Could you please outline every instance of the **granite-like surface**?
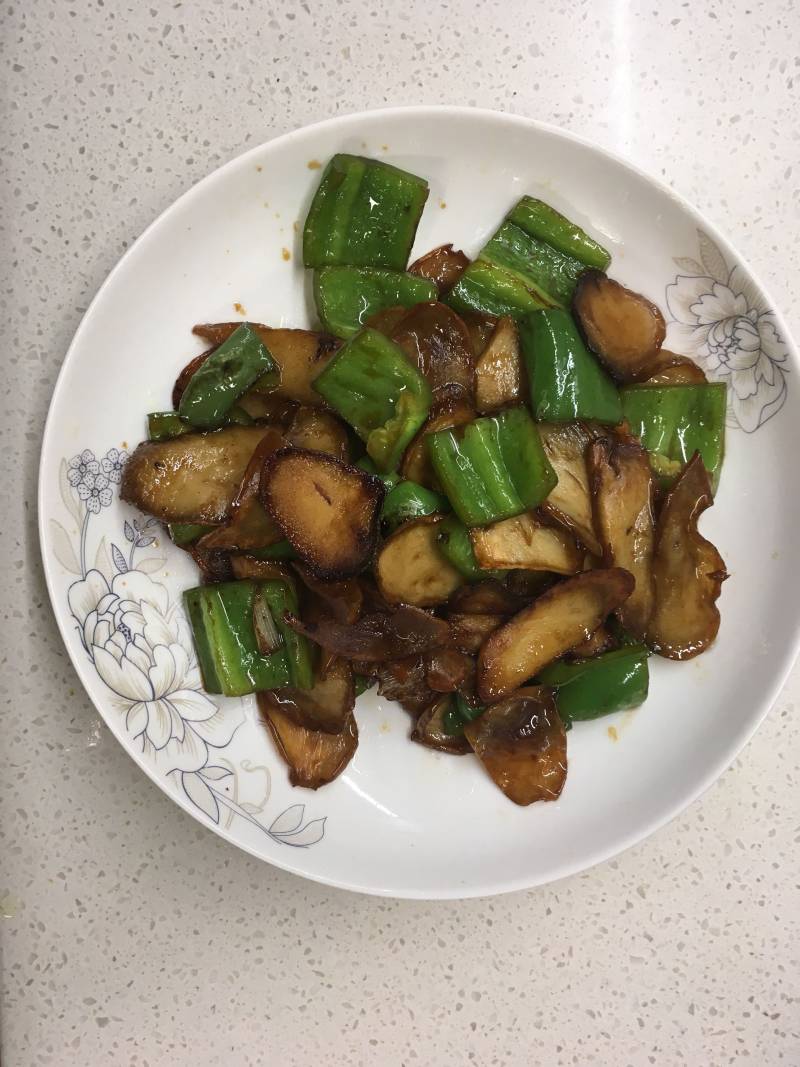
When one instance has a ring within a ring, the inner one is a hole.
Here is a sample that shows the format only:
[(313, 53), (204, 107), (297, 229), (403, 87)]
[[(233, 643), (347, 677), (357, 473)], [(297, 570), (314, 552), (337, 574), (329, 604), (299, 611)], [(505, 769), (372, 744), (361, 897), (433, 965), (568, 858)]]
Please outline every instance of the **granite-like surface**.
[(0, 531), (2, 634), (0, 641), (0, 935), (2, 939), (2, 1057), (4, 1065), (289, 1064), (673, 1065), (800, 1064), (797, 855), (800, 673), (797, 669), (764, 727), (717, 786), (670, 827), (617, 860), (552, 887), (490, 901), (422, 905), (362, 898), (304, 883), (239, 853), (193, 822), (147, 781), (105, 730), (76, 681), (56, 632), (40, 574), (34, 504), (40, 434), (55, 376), (81, 313), (112, 264), (154, 216), (197, 179), (245, 148), (314, 119), (386, 103), (465, 103), (511, 110), (563, 125), (621, 152), (689, 196), (734, 239), (785, 312), (796, 337), (800, 326), (800, 13), (793, 0), (528, 2), (359, 4), (344, 0), (310, 3), (8, 0), (0, 16), (4, 151), (0, 157), (2, 348)]

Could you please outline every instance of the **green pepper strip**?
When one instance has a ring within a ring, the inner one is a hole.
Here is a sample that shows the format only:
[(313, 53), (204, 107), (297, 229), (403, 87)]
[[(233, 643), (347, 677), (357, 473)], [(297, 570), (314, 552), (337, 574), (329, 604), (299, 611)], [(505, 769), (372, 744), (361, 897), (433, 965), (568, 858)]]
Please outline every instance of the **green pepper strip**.
[(515, 408), (495, 416), (488, 416), (475, 420), (464, 429), (443, 430), (427, 436), (427, 446), (436, 474), (459, 518), (467, 526), (483, 525), (519, 514), (539, 505), (556, 485), (557, 477), (545, 454), (535, 425), (524, 408)]
[(190, 523), (173, 523), (168, 525), (169, 534), (174, 544), (180, 546), (184, 546), (192, 543), (207, 533), (217, 528), (209, 525)]
[(648, 661), (649, 650), (643, 645), (639, 644), (621, 648), (594, 658), (575, 663), (557, 662), (550, 665), (539, 673), (537, 682), (554, 688), (557, 707), (560, 716), (565, 723), (589, 720), (640, 705), (648, 695), (649, 678)]
[(400, 271), (405, 269), (421, 215), (428, 195), (428, 183), (424, 179), (380, 161), (347, 154), (335, 154), (328, 163), (310, 207), (303, 233), (303, 257), (305, 267), (315, 268), (337, 264), (379, 267)]
[(710, 475), (713, 491), (717, 488), (724, 455), (727, 392), (725, 383), (626, 387), (621, 392), (623, 411), (633, 433), (640, 438), (643, 445), (651, 454), (654, 470), (670, 483), (698, 450)]
[(379, 471), (372, 459), (368, 456), (363, 456), (356, 464), (357, 467), (367, 473), (380, 478), (386, 488), (387, 494), (402, 481), (401, 476), (396, 472), (383, 473)]
[(406, 357), (401, 348), (376, 330), (365, 328), (342, 347), (315, 380), (312, 387), (349, 423), (366, 443), (367, 451), (379, 471), (390, 472), (397, 468), (407, 446), (424, 423), (431, 405), (431, 390), (425, 379)]
[(450, 504), (446, 497), (409, 480), (402, 480), (386, 494), (381, 512), (381, 519), (384, 529), (389, 533), (407, 521), (429, 515), (450, 512)]
[(540, 200), (525, 195), (506, 218), (531, 236), (540, 240), (560, 251), (577, 259), (587, 266), (604, 272), (610, 263), (611, 257), (608, 251), (592, 239), (580, 228), (551, 207)]
[(291, 684), (297, 688), (310, 689), (314, 686), (314, 670), (312, 649), (308, 639), (294, 631), (285, 621), (286, 614), (299, 615), (299, 608), (296, 591), (288, 582), (277, 580), (266, 580), (258, 584), (258, 590), (265, 600), (276, 627), (283, 640)]
[(540, 421), (563, 422), (578, 420), (592, 420), (614, 425), (622, 421), (622, 406), (616, 386), (586, 347), (570, 314), (563, 310), (549, 309), (532, 313), (519, 324), (520, 341), (530, 384), (531, 405), (535, 418)]
[(419, 276), (382, 269), (347, 266), (330, 266), (315, 272), (313, 286), (314, 300), (322, 326), (330, 333), (343, 338), (350, 338), (361, 329), (369, 318), (383, 309), (396, 306), (411, 307), (416, 304), (437, 299), (437, 288), (433, 283)]
[(264, 657), (258, 650), (253, 624), (253, 606), (257, 585), (254, 581), (237, 581), (193, 588), (183, 594), (192, 631), (204, 687), (208, 693), (220, 693), (230, 696), (242, 696), (253, 692), (283, 687), (289, 684), (290, 677), (286, 654), (283, 649)]
[(263, 341), (248, 323), (242, 323), (200, 366), (190, 380), (180, 399), (179, 414), (194, 426), (203, 429), (212, 429), (223, 425), (236, 401), (244, 393), (264, 374), (274, 369), (275, 364)]
[(291, 545), (287, 540), (282, 540), (264, 548), (248, 550), (246, 554), (262, 560), (290, 560), (298, 558), (297, 554)]
[(461, 693), (456, 693), (448, 708), (442, 716), (442, 727), (444, 732), (452, 736), (462, 735), (466, 724), (480, 717), (486, 709), (483, 705), (473, 705), (467, 702)]

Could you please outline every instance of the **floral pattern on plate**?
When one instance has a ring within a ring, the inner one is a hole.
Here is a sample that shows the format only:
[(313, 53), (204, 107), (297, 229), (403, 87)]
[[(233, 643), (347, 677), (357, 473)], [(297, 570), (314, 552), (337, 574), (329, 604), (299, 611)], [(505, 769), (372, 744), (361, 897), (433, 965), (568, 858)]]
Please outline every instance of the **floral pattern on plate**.
[(788, 348), (780, 333), (773, 313), (760, 290), (737, 265), (731, 268), (721, 250), (708, 234), (698, 229), (699, 260), (684, 256), (674, 260), (681, 273), (666, 288), (666, 302), (669, 314), (667, 346), (696, 360), (710, 380), (725, 382), (728, 386), (728, 423), (751, 434), (776, 414), (782, 408), (787, 396)]
[[(242, 700), (223, 699), (219, 706), (203, 691), (192, 640), (180, 605), (171, 601), (166, 587), (153, 578), (167, 563), (162, 556), (141, 554), (143, 550), (158, 546), (160, 525), (154, 518), (125, 520), (118, 544), (101, 535), (92, 557), (89, 551), (90, 521), (113, 503), (113, 487), (119, 484), (127, 454), (113, 447), (100, 459), (88, 448), (61, 463), (59, 485), (62, 502), (78, 533), (75, 538), (57, 519), (50, 520), (56, 556), (63, 567), (75, 577), (67, 592), (68, 607), (86, 656), (113, 696), (128, 733), (153, 770), (169, 779), (213, 824), (229, 826), (234, 817), (245, 818), (276, 842), (304, 849), (324, 839), (326, 818), (305, 819), (305, 804), (294, 804), (279, 813), (267, 827), (256, 817), (264, 812), (272, 790), (269, 768), (243, 760), (236, 764), (224, 755), (246, 717)], [(258, 782), (256, 800), (242, 798), (245, 777)]]

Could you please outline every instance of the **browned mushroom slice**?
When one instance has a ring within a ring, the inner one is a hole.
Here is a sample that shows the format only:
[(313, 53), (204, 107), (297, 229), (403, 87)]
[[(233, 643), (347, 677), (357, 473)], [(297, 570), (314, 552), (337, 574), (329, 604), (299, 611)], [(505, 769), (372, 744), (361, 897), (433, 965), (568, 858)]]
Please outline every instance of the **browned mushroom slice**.
[(352, 667), (347, 661), (331, 656), (317, 673), (313, 687), (308, 690), (291, 687), (286, 687), (272, 692), (272, 704), (296, 724), (308, 730), (314, 730), (336, 735), (347, 728), (355, 703), (355, 693)]
[(643, 296), (628, 289), (599, 271), (589, 270), (580, 275), (573, 299), (573, 310), (589, 346), (617, 379), (623, 382), (635, 381), (649, 376), (649, 369), (665, 338), (666, 329), (663, 316), (657, 307)]
[(587, 445), (600, 433), (592, 425), (575, 422), (563, 424), (539, 423), (538, 428), (545, 452), (558, 477), (558, 482), (543, 505), (543, 510), (573, 533), (590, 552), (599, 555), (602, 551), (594, 527), (591, 497), (585, 456)]
[(689, 659), (702, 653), (716, 639), (721, 617), (716, 604), (723, 581), (727, 578), (724, 561), (714, 545), (700, 535), (697, 529), (698, 518), (713, 502), (708, 475), (697, 452), (663, 502), (657, 526), (653, 571), (655, 586), (655, 607), (648, 629), (648, 643), (659, 655), (678, 660)]
[(551, 572), (561, 574), (576, 574), (583, 569), (584, 552), (579, 549), (574, 539), (564, 529), (545, 523), (533, 513), (529, 512), (470, 531), (474, 554), (479, 566), (486, 569), (522, 569)]
[(519, 402), (522, 386), (522, 369), (519, 339), (515, 321), (507, 315), (498, 320), (485, 348), (475, 364), (476, 394), (476, 409), (482, 414), (488, 414)]
[(456, 755), (466, 755), (472, 750), (463, 733), (455, 734), (449, 733), (446, 728), (446, 715), (451, 707), (452, 697), (448, 695), (438, 697), (422, 712), (411, 734), (411, 740), (440, 752)]
[(487, 346), (499, 319), (492, 315), (475, 312), (462, 312), (460, 316), (466, 327), (471, 339), (474, 358), (479, 358)]
[(508, 616), (504, 614), (450, 612), (447, 617), (451, 627), (454, 642), (457, 648), (467, 653), (478, 653), (485, 640), (496, 630), (507, 621)]
[(210, 584), (229, 581), (236, 577), (234, 566), (234, 557), (226, 550), (203, 550), (195, 543), (186, 546), (186, 550), (193, 558), (199, 570), (204, 584)]
[(267, 547), (282, 539), (282, 534), (274, 521), (266, 512), (259, 496), (259, 487), (263, 465), (267, 457), (284, 445), (282, 435), (275, 428), (269, 428), (257, 447), (247, 467), (239, 492), (231, 506), (229, 519), (227, 523), (202, 537), (197, 545), (202, 549), (253, 550)]
[(343, 462), (347, 462), (349, 458), (349, 442), (347, 430), (343, 423), (329, 412), (307, 406), (301, 406), (295, 414), (286, 432), (286, 443), (297, 448), (324, 452)]
[(236, 579), (252, 579), (258, 581), (276, 580), (286, 582), (293, 583), (292, 575), (283, 564), (270, 560), (263, 560), (251, 554), (245, 553), (238, 553), (231, 556), (231, 560), (233, 575)]
[[(297, 329), (271, 328), (259, 323), (249, 323), (253, 330), (258, 334), (279, 368), (279, 383), (275, 384), (272, 378), (266, 378), (265, 390), (310, 406), (325, 406), (322, 398), (312, 388), (313, 381), (326, 365), (341, 342), (327, 334)], [(193, 333), (218, 346), (228, 338), (241, 323), (236, 322), (213, 324), (200, 324), (194, 327)], [(256, 392), (260, 392), (258, 381), (252, 389)]]
[(471, 339), (466, 327), (457, 314), (445, 304), (438, 302), (427, 302), (414, 305), (391, 331), (391, 339), (401, 347), (411, 362), (416, 365), (431, 386), (434, 412), (440, 412), (458, 400), (474, 405), (475, 375)]
[(401, 305), (398, 305), (387, 308), (383, 308), (372, 315), (366, 320), (366, 325), (382, 333), (387, 337), (391, 337), (395, 328), (408, 312), (408, 308)]
[(619, 607), (633, 590), (634, 580), (628, 572), (618, 568), (584, 572), (551, 588), (489, 636), (482, 647), (478, 658), (477, 687), (479, 698), (485, 702), (498, 701), (511, 694), (546, 665), (589, 637), (613, 610)]
[(454, 593), (450, 599), (448, 607), (451, 611), (467, 613), (511, 615), (524, 606), (527, 598), (521, 598), (511, 591), (503, 584), (495, 579), (485, 579), (479, 582), (466, 585)]
[(587, 461), (592, 489), (596, 529), (602, 545), (605, 565), (625, 568), (635, 579), (635, 590), (617, 611), (621, 624), (634, 636), (643, 641), (654, 604), (653, 561), (655, 530), (654, 507), (654, 485), (648, 454), (634, 437), (609, 437), (594, 441), (587, 450)]
[(471, 404), (462, 400), (448, 405), (446, 409), (429, 417), (425, 424), (406, 450), (401, 466), (400, 472), (403, 478), (408, 479), (426, 487), (436, 490), (440, 489), (429, 458), (426, 439), (429, 434), (470, 422), (474, 419), (475, 413)]
[(567, 772), (567, 746), (565, 729), (558, 715), (551, 690), (543, 687), (530, 687), (489, 708), (477, 719), (465, 725), (464, 732), (473, 750), (494, 782), (510, 800), (523, 807), (537, 801), (551, 801), (557, 799), (563, 789)]
[(442, 555), (437, 546), (437, 533), (441, 516), (429, 516), (404, 524), (385, 541), (377, 556), (375, 571), (379, 591), (389, 604), (409, 604), (418, 607), (431, 607), (444, 603), (464, 581), (463, 577)]
[(471, 684), (475, 671), (475, 661), (471, 656), (453, 648), (443, 648), (428, 653), (426, 657), (426, 680), (429, 687), (437, 693), (450, 693), (466, 689), (472, 690), (475, 686)]
[(414, 656), (385, 663), (356, 663), (354, 666), (358, 673), (363, 673), (376, 678), (378, 683), (378, 693), (387, 700), (399, 703), (413, 718), (417, 718), (430, 703), (435, 699), (436, 695), (429, 687), (426, 680), (426, 662), (423, 656)]
[(511, 570), (506, 577), (505, 582), (506, 588), (510, 594), (516, 598), (520, 608), (526, 605), (560, 580), (561, 576), (546, 571)]
[(587, 640), (573, 647), (566, 655), (567, 659), (583, 660), (593, 658), (618, 647), (618, 642), (606, 625), (601, 625)]
[(288, 428), (300, 406), (297, 402), (284, 397), (269, 393), (258, 393), (250, 391), (239, 398), (238, 404), (252, 419), (269, 423), (283, 431)]
[(311, 622), (287, 616), (287, 620), (292, 627), (331, 653), (352, 660), (368, 662), (382, 662), (416, 656), (433, 649), (452, 645), (453, 641), (449, 625), (444, 621), (414, 607), (403, 605), (389, 613), (364, 614), (355, 624), (349, 625), (328, 619)]
[(325, 581), (317, 578), (307, 566), (296, 562), (293, 567), (308, 590), (323, 603), (326, 610), (337, 621), (345, 623), (354, 623), (361, 613), (363, 605), (363, 589), (358, 579), (347, 579), (339, 581)]
[(380, 479), (339, 461), (324, 453), (288, 448), (279, 450), (268, 457), (262, 474), (260, 492), (262, 502), (296, 552), (319, 578), (338, 579), (354, 575), (369, 562), (377, 541), (379, 513), (384, 494), (384, 486)]
[(640, 384), (648, 386), (653, 386), (687, 384), (704, 384), (707, 380), (705, 375), (699, 366), (687, 357), (673, 353), (665, 349), (661, 349), (649, 367), (648, 377)]
[(299, 725), (287, 716), (276, 701), (274, 692), (262, 692), (257, 695), (259, 708), (280, 754), (289, 767), (289, 777), (291, 785), (316, 789), (334, 780), (343, 771), (354, 755), (358, 745), (358, 731), (354, 715), (350, 713), (344, 728), (338, 733), (334, 734), (308, 729)]
[(408, 272), (433, 282), (441, 295), (451, 288), (459, 279), (469, 265), (470, 261), (463, 251), (453, 249), (453, 244), (444, 244), (432, 250), (412, 263), (408, 268)]
[(211, 524), (219, 524), (225, 521), (239, 490), (249, 462), (261, 440), (272, 429), (263, 426), (241, 427), (236, 426), (204, 434), (187, 433), (171, 440), (146, 442), (139, 445), (127, 461), (122, 475), (121, 498), (165, 522)]

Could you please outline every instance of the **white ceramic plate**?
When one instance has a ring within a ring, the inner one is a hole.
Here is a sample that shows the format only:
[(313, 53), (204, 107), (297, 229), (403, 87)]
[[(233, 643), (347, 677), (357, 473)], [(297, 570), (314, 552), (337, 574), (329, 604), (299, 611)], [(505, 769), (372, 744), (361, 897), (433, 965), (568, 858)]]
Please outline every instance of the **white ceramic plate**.
[[(312, 879), (360, 891), (406, 897), (459, 897), (497, 893), (540, 884), (590, 866), (640, 840), (678, 813), (727, 767), (775, 699), (796, 653), (800, 583), (794, 549), (800, 506), (795, 470), (800, 412), (793, 377), (798, 358), (781, 320), (737, 253), (696, 211), (659, 183), (583, 140), (521, 118), (467, 109), (409, 108), (342, 117), (279, 138), (236, 159), (194, 187), (160, 217), (121, 260), (92, 303), (69, 350), (54, 395), (44, 437), (40, 477), (40, 530), (45, 571), (58, 623), (79, 677), (115, 736), (152, 779), (197, 820), (259, 858)], [(506, 801), (473, 759), (441, 756), (409, 742), (407, 714), (369, 693), (357, 704), (360, 746), (345, 775), (317, 793), (294, 789), (255, 713), (254, 701), (206, 697), (202, 694), (181, 605), (181, 591), (197, 582), (193, 565), (154, 524), (117, 500), (121, 455), (145, 435), (144, 413), (168, 407), (175, 373), (203, 347), (189, 332), (194, 323), (245, 317), (275, 325), (309, 326), (308, 284), (301, 266), (299, 230), (320, 172), (315, 165), (337, 151), (374, 155), (429, 178), (431, 193), (417, 237), (415, 255), (448, 240), (473, 254), (520, 194), (537, 194), (581, 224), (613, 252), (612, 274), (659, 303), (669, 321), (668, 347), (695, 357), (712, 377), (728, 381), (731, 404), (727, 457), (716, 505), (703, 519), (703, 531), (720, 547), (732, 576), (722, 592), (720, 637), (711, 652), (688, 664), (651, 660), (651, 696), (640, 710), (576, 726), (569, 735), (569, 778), (560, 801), (521, 809)]]

